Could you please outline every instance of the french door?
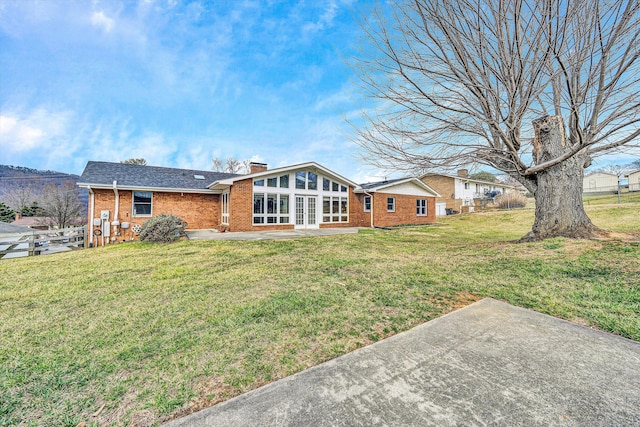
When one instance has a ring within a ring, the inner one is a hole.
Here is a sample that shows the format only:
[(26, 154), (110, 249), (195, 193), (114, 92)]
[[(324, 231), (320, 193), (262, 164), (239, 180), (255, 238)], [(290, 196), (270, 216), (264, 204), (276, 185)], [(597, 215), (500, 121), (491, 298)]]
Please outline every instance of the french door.
[(295, 200), (295, 229), (312, 228), (318, 228), (317, 217), (317, 196), (306, 196), (296, 195)]

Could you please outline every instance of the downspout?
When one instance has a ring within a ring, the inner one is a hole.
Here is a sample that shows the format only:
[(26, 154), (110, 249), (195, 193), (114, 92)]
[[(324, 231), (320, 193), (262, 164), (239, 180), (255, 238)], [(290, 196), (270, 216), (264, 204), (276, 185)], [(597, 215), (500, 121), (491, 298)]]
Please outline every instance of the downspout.
[(119, 225), (119, 195), (117, 187), (117, 180), (113, 180), (113, 188), (115, 196), (115, 209), (113, 221), (112, 223), (113, 227), (113, 238), (117, 238), (117, 229)]
[(95, 194), (92, 189), (90, 185), (87, 187), (90, 195), (89, 224), (89, 241), (93, 246), (93, 220), (95, 216), (94, 214), (95, 210)]
[(374, 208), (374, 200), (373, 195), (364, 191), (364, 193), (365, 195), (370, 197), (370, 227), (373, 228), (374, 228), (374, 223), (373, 218), (374, 218), (373, 214)]

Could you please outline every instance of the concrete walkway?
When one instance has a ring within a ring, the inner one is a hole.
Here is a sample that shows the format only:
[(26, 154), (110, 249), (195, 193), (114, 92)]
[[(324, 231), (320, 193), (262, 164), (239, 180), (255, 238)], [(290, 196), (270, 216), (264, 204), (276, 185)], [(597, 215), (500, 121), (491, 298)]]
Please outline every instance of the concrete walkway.
[(585, 426), (640, 425), (640, 343), (489, 299), (484, 300), (377, 343), (186, 417), (168, 423), (165, 427), (212, 426), (443, 426), (466, 425), (543, 426)]
[(191, 240), (260, 240), (283, 239), (288, 239), (306, 237), (312, 237), (333, 235), (346, 234), (354, 234), (358, 233), (359, 228), (355, 227), (346, 227), (344, 228), (303, 229), (297, 230), (261, 231), (255, 232), (229, 232), (221, 233), (214, 229), (190, 230), (186, 230), (187, 237)]

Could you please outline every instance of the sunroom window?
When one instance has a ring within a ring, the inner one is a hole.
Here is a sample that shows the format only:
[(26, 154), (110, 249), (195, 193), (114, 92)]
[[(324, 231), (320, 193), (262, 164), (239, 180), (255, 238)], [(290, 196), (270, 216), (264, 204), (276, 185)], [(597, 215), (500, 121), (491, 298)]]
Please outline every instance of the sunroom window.
[(254, 197), (253, 224), (285, 224), (289, 223), (289, 195), (284, 194), (266, 193), (256, 193)]
[(306, 172), (304, 171), (299, 171), (295, 173), (295, 183), (296, 189), (306, 189)]
[(323, 223), (340, 222), (348, 222), (348, 197), (323, 197)]

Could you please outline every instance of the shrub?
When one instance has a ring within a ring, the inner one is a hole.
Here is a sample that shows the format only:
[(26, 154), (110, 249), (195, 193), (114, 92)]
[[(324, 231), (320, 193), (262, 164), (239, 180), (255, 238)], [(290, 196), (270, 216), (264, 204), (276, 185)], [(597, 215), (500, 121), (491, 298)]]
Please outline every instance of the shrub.
[(527, 203), (527, 199), (524, 195), (517, 193), (508, 193), (506, 194), (502, 194), (495, 197), (494, 202), (498, 207), (502, 209), (515, 208), (521, 208), (525, 207)]
[(163, 214), (152, 218), (143, 224), (140, 234), (140, 241), (159, 243), (171, 243), (185, 236), (185, 229), (187, 224), (180, 218), (176, 216)]

